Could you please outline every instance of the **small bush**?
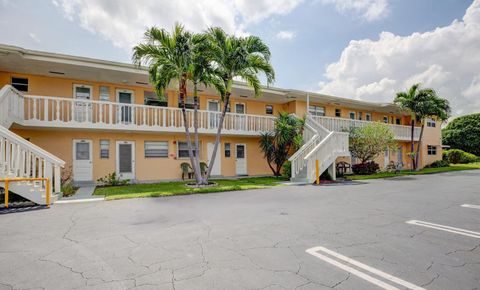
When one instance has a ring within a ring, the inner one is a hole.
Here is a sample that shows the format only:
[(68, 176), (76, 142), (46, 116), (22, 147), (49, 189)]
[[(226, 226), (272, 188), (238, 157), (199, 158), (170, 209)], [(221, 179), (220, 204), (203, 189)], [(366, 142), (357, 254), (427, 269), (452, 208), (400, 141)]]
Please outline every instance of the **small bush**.
[(438, 160), (424, 167), (427, 168), (432, 168), (449, 167), (450, 165), (450, 163), (446, 160)]
[(450, 163), (456, 164), (461, 163), (470, 163), (477, 162), (479, 158), (475, 155), (464, 151), (459, 149), (452, 149), (448, 150), (443, 151), (443, 159), (449, 162)]
[(129, 179), (121, 180), (118, 176), (117, 178), (116, 172), (112, 172), (112, 173), (106, 175), (105, 177), (97, 179), (97, 183), (98, 182), (105, 186), (118, 186), (125, 185), (129, 184), (130, 180)]
[(291, 163), (290, 161), (286, 161), (283, 166), (282, 169), (282, 176), (288, 179), (292, 178), (291, 177)]
[(75, 187), (73, 183), (74, 182), (68, 181), (61, 185), (61, 191), (65, 197), (73, 195), (77, 191), (78, 187)]
[(362, 175), (368, 175), (376, 173), (379, 169), (379, 165), (373, 161), (370, 161), (370, 162), (355, 164), (352, 167), (352, 171), (355, 173), (353, 174)]

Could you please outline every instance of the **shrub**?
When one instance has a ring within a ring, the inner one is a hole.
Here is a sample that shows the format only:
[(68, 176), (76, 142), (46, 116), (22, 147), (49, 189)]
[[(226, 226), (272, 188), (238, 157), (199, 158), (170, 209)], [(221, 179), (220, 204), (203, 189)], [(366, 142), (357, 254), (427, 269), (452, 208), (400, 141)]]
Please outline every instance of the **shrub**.
[(121, 180), (118, 176), (117, 178), (116, 172), (112, 172), (112, 173), (106, 175), (105, 177), (97, 179), (97, 183), (98, 182), (105, 186), (114, 186), (125, 185), (129, 184), (130, 180), (129, 179)]
[(449, 122), (447, 126), (442, 130), (442, 143), (448, 145), (453, 149), (460, 149), (473, 154), (480, 155), (480, 113), (472, 114), (458, 117)]
[(288, 179), (292, 178), (291, 177), (291, 163), (290, 161), (286, 161), (283, 165), (282, 170), (282, 176)]
[(449, 167), (451, 163), (446, 160), (437, 160), (430, 164), (424, 167), (427, 168), (434, 168), (445, 167)]
[(362, 175), (368, 175), (376, 173), (379, 169), (379, 165), (373, 161), (368, 162), (356, 164), (355, 163), (352, 167), (352, 171), (355, 173), (353, 174)]
[(70, 181), (63, 183), (61, 186), (61, 191), (65, 197), (73, 195), (77, 191), (78, 187), (75, 187), (72, 181)]
[(464, 151), (459, 149), (452, 149), (448, 150), (443, 151), (443, 159), (449, 162), (450, 163), (456, 164), (461, 163), (470, 163), (477, 162), (479, 158), (475, 155)]

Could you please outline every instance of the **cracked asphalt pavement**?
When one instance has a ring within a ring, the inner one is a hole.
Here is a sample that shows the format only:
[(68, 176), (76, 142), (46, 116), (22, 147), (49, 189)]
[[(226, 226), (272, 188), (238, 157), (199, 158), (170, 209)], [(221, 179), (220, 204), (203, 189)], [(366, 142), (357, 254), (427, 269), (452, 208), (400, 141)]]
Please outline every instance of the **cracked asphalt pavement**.
[(480, 239), (408, 224), (404, 221), (414, 219), (476, 231), (480, 231), (480, 210), (460, 207), (463, 203), (480, 204), (480, 170), (478, 170), (324, 186), (285, 186), (261, 190), (77, 204), (54, 205), (51, 209), (0, 215), (0, 289), (316, 289), (376, 289), (374, 285), (306, 253), (307, 248), (322, 246), (419, 286), (429, 289), (480, 289)]

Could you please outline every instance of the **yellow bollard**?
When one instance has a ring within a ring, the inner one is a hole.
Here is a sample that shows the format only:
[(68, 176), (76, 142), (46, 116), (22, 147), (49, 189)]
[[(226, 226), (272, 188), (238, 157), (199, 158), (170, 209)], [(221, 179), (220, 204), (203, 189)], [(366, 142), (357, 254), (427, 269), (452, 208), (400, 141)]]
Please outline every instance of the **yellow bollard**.
[(46, 179), (46, 204), (48, 208), (50, 205), (50, 179)]
[(7, 177), (5, 180), (4, 194), (5, 198), (5, 208), (8, 208), (9, 204), (8, 206), (9, 200), (9, 181)]
[(317, 158), (315, 162), (316, 179), (316, 183), (317, 185), (320, 184), (319, 168), (319, 162)]

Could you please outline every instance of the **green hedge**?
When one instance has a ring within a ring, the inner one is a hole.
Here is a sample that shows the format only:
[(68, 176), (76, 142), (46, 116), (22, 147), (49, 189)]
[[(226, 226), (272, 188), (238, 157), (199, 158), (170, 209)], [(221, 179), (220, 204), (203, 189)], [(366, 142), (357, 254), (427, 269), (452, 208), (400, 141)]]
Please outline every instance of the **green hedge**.
[(479, 162), (480, 158), (473, 154), (464, 151), (459, 149), (449, 149), (451, 150), (447, 150), (443, 151), (443, 160), (445, 160), (449, 162), (449, 163), (456, 164), (461, 163), (463, 164), (468, 163)]
[(427, 168), (433, 168), (448, 167), (450, 166), (450, 162), (446, 160), (437, 160), (432, 163), (424, 167)]

